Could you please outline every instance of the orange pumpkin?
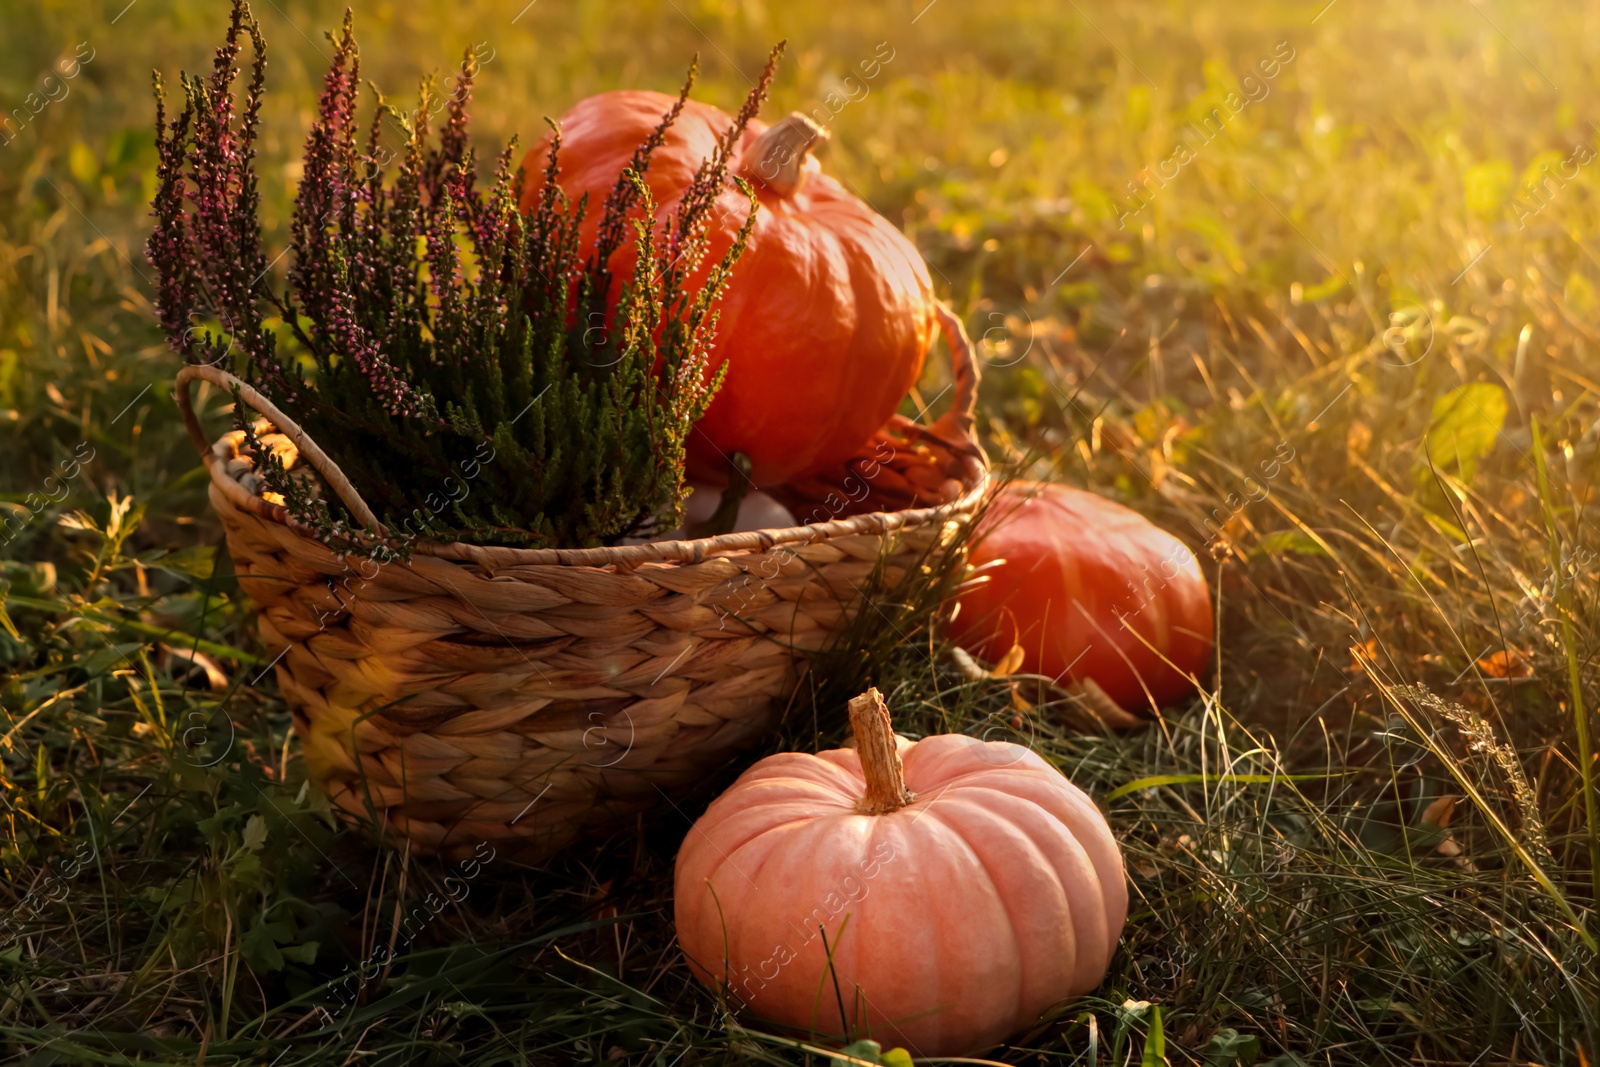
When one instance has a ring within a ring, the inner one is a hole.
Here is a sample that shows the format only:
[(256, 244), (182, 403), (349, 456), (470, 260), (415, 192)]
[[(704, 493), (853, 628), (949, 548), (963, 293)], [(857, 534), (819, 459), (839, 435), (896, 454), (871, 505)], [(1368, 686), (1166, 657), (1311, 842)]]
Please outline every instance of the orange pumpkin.
[(1066, 682), (1091, 680), (1122, 708), (1151, 710), (1195, 693), (1195, 677), (1204, 673), (1213, 640), (1213, 619), (1206, 581), (1194, 553), (1181, 541), (1128, 508), (1088, 492), (1066, 486), (1021, 482), (1000, 490), (981, 523), (969, 562), (989, 577), (962, 593), (950, 633), (960, 645), (994, 662), (1015, 646), (1022, 647), (1022, 670)]
[(875, 688), (849, 702), (857, 748), (770, 756), (753, 766), (713, 803), (691, 830), (678, 855), (675, 876), (675, 918), (679, 942), (700, 982), (726, 990), (754, 1021), (844, 1039), (866, 1036), (925, 1057), (979, 1052), (1030, 1025), (1051, 1005), (1094, 988), (1107, 972), (1126, 917), (1127, 892), (1121, 855), (1106, 822), (1092, 800), (1037, 754), (1019, 745), (946, 734), (914, 742), (894, 736), (883, 700)]
[[(755, 229), (720, 302), (717, 348), (728, 368), (726, 380), (690, 441), (690, 476), (723, 484), (733, 451), (749, 455), (757, 485), (774, 485), (845, 462), (888, 418), (917, 379), (934, 333), (934, 303), (928, 271), (916, 248), (885, 219), (831, 177), (806, 153), (823, 138), (820, 130), (799, 114), (771, 126), (751, 121), (731, 170), (754, 185), (760, 204)], [(589, 193), (590, 207), (581, 239), (592, 249), (601, 206), (637, 148), (661, 122), (676, 98), (648, 91), (614, 91), (583, 99), (561, 118), (560, 185), (572, 199)], [(734, 120), (718, 108), (689, 100), (651, 159), (646, 177), (661, 220), (669, 219), (696, 172)], [(702, 274), (729, 248), (750, 208), (730, 178), (712, 215), (709, 250), (700, 268)], [(549, 148), (548, 136), (524, 159), (524, 210), (531, 208), (540, 191)]]

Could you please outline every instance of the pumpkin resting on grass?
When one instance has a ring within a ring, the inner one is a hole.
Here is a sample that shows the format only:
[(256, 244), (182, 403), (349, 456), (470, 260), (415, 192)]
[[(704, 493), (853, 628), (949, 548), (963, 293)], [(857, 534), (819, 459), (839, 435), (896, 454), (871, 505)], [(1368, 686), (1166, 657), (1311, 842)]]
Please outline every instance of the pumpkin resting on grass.
[[(727, 378), (689, 441), (690, 477), (723, 484), (733, 452), (749, 456), (757, 486), (775, 485), (843, 463), (884, 424), (917, 379), (932, 340), (936, 317), (929, 273), (916, 247), (877, 212), (826, 174), (807, 153), (824, 135), (803, 116), (793, 115), (769, 127), (751, 120), (731, 158), (731, 172), (752, 184), (761, 205), (751, 235), (718, 306), (717, 348), (707, 375), (727, 360)], [(594, 248), (599, 209), (634, 156), (679, 101), (650, 91), (612, 91), (582, 100), (560, 118), (560, 186), (574, 201), (586, 193), (591, 201), (580, 236), (585, 250)], [(645, 177), (662, 220), (673, 216), (703, 161), (712, 157), (734, 119), (716, 107), (685, 99), (681, 113), (651, 155)], [(731, 177), (709, 215), (708, 267), (731, 246), (750, 208)], [(538, 202), (550, 143), (548, 136), (524, 158), (524, 211)], [(633, 244), (625, 241), (613, 258), (621, 278)]]
[(1061, 681), (1092, 681), (1124, 709), (1168, 705), (1195, 691), (1191, 675), (1203, 674), (1212, 645), (1214, 629), (1206, 582), (1195, 555), (1184, 543), (1130, 509), (1086, 491), (1059, 485), (1018, 481), (999, 492), (982, 521), (969, 560), (973, 567), (985, 566), (988, 580), (963, 592), (950, 634), (965, 648), (995, 663), (1015, 645), (1023, 649), (1022, 670)]
[(748, 770), (709, 807), (685, 840), (676, 863), (675, 904), (678, 939), (698, 979), (715, 987), (726, 982), (732, 1003), (745, 1006), (751, 1019), (816, 1034), (871, 1038), (926, 1056), (979, 1052), (1028, 1026), (1050, 1005), (1094, 988), (1105, 975), (1125, 920), (1127, 895), (1121, 853), (1093, 800), (1035, 753), (1018, 745), (947, 734), (912, 742), (894, 736), (882, 697), (875, 688), (849, 702), (857, 749), (771, 755)]

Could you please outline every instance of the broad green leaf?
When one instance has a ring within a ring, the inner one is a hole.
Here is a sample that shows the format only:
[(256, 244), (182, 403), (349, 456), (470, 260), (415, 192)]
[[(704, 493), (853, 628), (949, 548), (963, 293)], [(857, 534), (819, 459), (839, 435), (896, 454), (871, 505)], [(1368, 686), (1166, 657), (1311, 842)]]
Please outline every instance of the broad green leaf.
[(1261, 539), (1253, 549), (1250, 555), (1280, 555), (1292, 553), (1306, 555), (1327, 555), (1326, 550), (1306, 533), (1298, 528), (1274, 532)]
[(152, 559), (142, 560), (145, 565), (159, 568), (201, 579), (208, 579), (213, 573), (217, 550), (212, 546), (197, 545), (164, 554)]
[(1214, 1034), (1204, 1050), (1206, 1067), (1252, 1067), (1260, 1055), (1260, 1039), (1252, 1035), (1242, 1035), (1234, 1028), (1226, 1027)]
[(1149, 1010), (1147, 1035), (1141, 1059), (1141, 1067), (1164, 1067), (1167, 1063), (1162, 1015), (1163, 1009), (1159, 1006), (1152, 1006)]
[(830, 1067), (855, 1067), (856, 1060), (882, 1064), (881, 1046), (878, 1042), (868, 1039), (861, 1039), (843, 1047), (839, 1051), (843, 1056), (830, 1057)]
[(1511, 165), (1502, 159), (1469, 168), (1464, 178), (1465, 198), (1469, 210), (1483, 219), (1494, 218), (1511, 193), (1514, 179)]
[(241, 951), (246, 962), (257, 972), (273, 972), (283, 969), (284, 958), (277, 944), (278, 940), (290, 938), (293, 932), (289, 924), (281, 921), (262, 921), (248, 931), (241, 940)]
[(294, 962), (309, 965), (315, 961), (319, 945), (317, 941), (310, 941), (300, 945), (284, 946), (280, 948), (280, 952), (283, 957)]
[(235, 803), (217, 809), (212, 815), (200, 820), (196, 824), (196, 828), (208, 839), (224, 831), (236, 823), (243, 810), (242, 805)]
[(1507, 406), (1504, 390), (1500, 386), (1489, 383), (1470, 383), (1451, 390), (1435, 403), (1423, 450), (1417, 458), (1419, 483), (1425, 486), (1432, 482), (1429, 461), (1440, 470), (1454, 468), (1463, 483), (1470, 483), (1479, 461), (1489, 454), (1505, 421)]
[(140, 899), (156, 906), (160, 912), (170, 912), (193, 903), (201, 895), (195, 877), (191, 876), (166, 887), (155, 885), (147, 886), (139, 895)]
[(68, 152), (68, 168), (73, 177), (82, 185), (90, 185), (98, 177), (100, 170), (100, 163), (94, 152), (82, 141), (74, 141)]

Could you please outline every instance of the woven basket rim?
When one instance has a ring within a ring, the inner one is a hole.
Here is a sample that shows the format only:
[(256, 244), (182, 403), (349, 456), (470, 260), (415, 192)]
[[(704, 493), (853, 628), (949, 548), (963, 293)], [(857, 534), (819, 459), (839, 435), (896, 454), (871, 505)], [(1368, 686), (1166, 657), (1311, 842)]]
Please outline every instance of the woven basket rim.
[[(869, 513), (804, 525), (728, 533), (710, 537), (591, 548), (521, 548), (419, 538), (412, 542), (413, 553), (492, 567), (528, 565), (620, 566), (627, 570), (646, 563), (695, 562), (730, 553), (765, 551), (781, 544), (814, 543), (851, 535), (882, 534), (971, 513), (988, 489), (989, 462), (973, 431), (978, 371), (971, 344), (959, 319), (943, 304), (934, 305), (951, 351), (955, 396), (950, 411), (927, 427), (893, 415), (889, 425), (910, 436), (934, 439), (957, 455), (959, 479), (965, 490), (959, 498), (936, 505)], [(219, 367), (191, 363), (176, 374), (174, 394), (187, 429), (215, 486), (236, 506), (321, 544), (314, 532), (293, 518), (286, 507), (258, 497), (227, 471), (199, 423), (188, 387), (197, 379), (233, 391), (291, 440), (363, 525), (386, 537), (385, 529), (337, 465), (296, 422), (248, 384)]]
[[(411, 546), (415, 554), (496, 567), (527, 565), (635, 566), (655, 562), (699, 562), (716, 556), (739, 552), (765, 551), (782, 544), (817, 543), (837, 537), (885, 533), (962, 516), (974, 510), (988, 488), (986, 469), (960, 498), (942, 504), (894, 511), (880, 511), (799, 526), (735, 532), (702, 538), (582, 549), (533, 549), (418, 539)], [(234, 504), (265, 519), (284, 525), (307, 537), (318, 540), (282, 506), (264, 500), (244, 487), (213, 454), (204, 460), (212, 480)]]

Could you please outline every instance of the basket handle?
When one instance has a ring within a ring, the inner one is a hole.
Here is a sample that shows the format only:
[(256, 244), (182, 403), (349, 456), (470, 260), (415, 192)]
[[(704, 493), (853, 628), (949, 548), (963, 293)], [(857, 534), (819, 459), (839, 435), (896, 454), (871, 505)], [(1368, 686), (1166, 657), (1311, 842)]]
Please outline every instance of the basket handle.
[(944, 302), (935, 301), (935, 313), (951, 353), (954, 397), (950, 408), (940, 421), (948, 419), (962, 436), (965, 443), (976, 449), (977, 443), (973, 432), (980, 372), (974, 348), (961, 320)]
[(294, 441), (300, 452), (330, 485), (339, 498), (364, 527), (380, 536), (386, 536), (387, 531), (339, 467), (302, 428), (253, 387), (226, 371), (209, 365), (187, 364), (176, 375), (174, 395), (189, 436), (208, 466), (214, 459), (209, 442), (193, 409), (190, 391), (193, 380), (203, 380), (230, 391), (237, 389), (242, 400), (264, 417), (280, 432)]

